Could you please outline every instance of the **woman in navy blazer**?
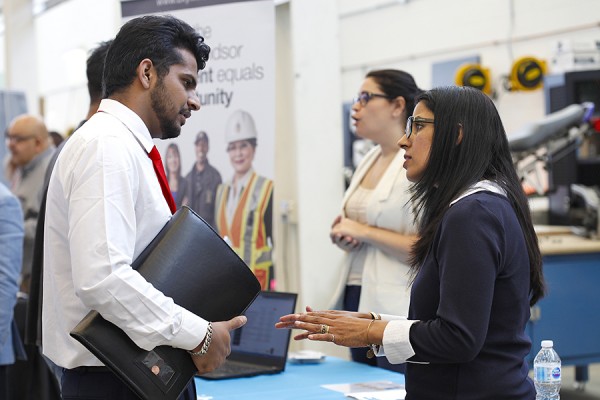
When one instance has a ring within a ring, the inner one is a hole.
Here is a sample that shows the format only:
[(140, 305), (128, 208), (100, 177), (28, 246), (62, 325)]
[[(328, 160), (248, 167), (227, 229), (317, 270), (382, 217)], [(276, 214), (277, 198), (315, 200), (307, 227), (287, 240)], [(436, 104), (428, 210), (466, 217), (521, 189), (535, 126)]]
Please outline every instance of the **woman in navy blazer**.
[(407, 121), (406, 132), (398, 143), (404, 150), (404, 166), (408, 178), (413, 184), (411, 191), (418, 217), (419, 237), (411, 252), (412, 287), (408, 317), (337, 311), (312, 312), (283, 316), (276, 326), (280, 328), (298, 328), (306, 330), (294, 338), (327, 341), (349, 347), (366, 346), (392, 363), (406, 362), (406, 399), (433, 400), (534, 400), (535, 391), (526, 359), (532, 343), (525, 330), (531, 308), (544, 294), (542, 259), (525, 194), (513, 165), (503, 124), (491, 99), (476, 89), (464, 87), (434, 88), (419, 96), (413, 114)]

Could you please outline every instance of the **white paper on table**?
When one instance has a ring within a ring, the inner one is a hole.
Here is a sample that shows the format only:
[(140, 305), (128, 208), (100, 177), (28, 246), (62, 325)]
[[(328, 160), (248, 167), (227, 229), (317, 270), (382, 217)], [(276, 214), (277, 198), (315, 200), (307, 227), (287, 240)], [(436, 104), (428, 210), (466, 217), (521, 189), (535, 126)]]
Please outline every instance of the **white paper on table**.
[(363, 392), (347, 393), (344, 395), (348, 398), (358, 400), (404, 400), (407, 392), (403, 389), (390, 389), (388, 390), (381, 390), (369, 392)]
[(392, 382), (393, 381), (369, 381), (371, 382), (349, 383), (320, 385), (324, 388), (343, 393), (347, 396), (359, 393), (366, 393), (388, 391), (404, 390), (404, 385)]

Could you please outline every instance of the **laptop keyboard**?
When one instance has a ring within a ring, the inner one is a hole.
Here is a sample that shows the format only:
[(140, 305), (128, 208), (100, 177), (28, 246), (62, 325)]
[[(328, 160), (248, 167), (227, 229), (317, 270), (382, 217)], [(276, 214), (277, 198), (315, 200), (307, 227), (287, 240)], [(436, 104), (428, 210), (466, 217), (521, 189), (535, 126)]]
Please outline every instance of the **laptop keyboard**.
[(220, 373), (234, 374), (241, 373), (254, 372), (263, 371), (267, 371), (274, 368), (267, 366), (263, 366), (228, 360), (224, 364), (219, 367), (217, 371)]

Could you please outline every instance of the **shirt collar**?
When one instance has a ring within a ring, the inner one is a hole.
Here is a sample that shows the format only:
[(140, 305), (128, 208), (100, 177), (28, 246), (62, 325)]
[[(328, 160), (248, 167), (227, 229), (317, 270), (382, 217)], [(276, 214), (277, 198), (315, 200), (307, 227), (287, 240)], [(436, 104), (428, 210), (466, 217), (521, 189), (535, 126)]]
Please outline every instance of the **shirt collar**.
[(47, 148), (42, 152), (38, 154), (28, 163), (22, 167), (23, 174), (25, 175), (30, 171), (34, 169), (39, 165), (41, 161), (47, 157), (55, 150), (55, 146), (50, 146)]
[(450, 204), (450, 206), (454, 205), (458, 201), (468, 196), (477, 192), (483, 191), (487, 191), (502, 195), (506, 197), (507, 195), (503, 188), (495, 182), (488, 180), (483, 180), (476, 183), (470, 187), (461, 194), (454, 200)]
[(153, 149), (154, 143), (147, 127), (141, 118), (132, 110), (123, 104), (115, 100), (109, 99), (103, 99), (99, 105), (98, 112), (104, 112), (112, 115), (119, 119), (135, 137), (137, 140), (146, 151), (148, 154)]
[(234, 185), (239, 188), (242, 188), (246, 186), (250, 178), (253, 174), (254, 173), (253, 168), (250, 168), (244, 176), (235, 183), (234, 182), (232, 178), (232, 185)]

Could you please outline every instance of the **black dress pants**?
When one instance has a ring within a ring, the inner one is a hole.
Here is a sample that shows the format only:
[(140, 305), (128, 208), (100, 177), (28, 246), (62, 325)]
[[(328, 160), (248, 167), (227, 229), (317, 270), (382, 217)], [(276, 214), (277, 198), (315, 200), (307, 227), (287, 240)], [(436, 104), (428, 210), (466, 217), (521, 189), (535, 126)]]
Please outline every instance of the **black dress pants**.
[[(7, 367), (8, 390), (9, 392), (8, 399), (13, 400), (56, 400), (60, 399), (60, 391), (57, 380), (42, 356), (39, 347), (33, 344), (25, 345), (27, 360), (16, 360), (15, 363)], [(22, 339), (24, 336), (26, 321), (27, 305), (27, 299), (19, 298), (14, 310), (14, 318)]]
[(9, 397), (8, 387), (7, 374), (7, 366), (5, 365), (0, 365), (0, 399), (8, 399)]
[[(109, 370), (105, 367), (79, 367), (72, 369), (64, 369), (62, 380), (62, 400), (139, 400), (139, 397)], [(193, 379), (178, 400), (196, 400), (196, 392)]]

